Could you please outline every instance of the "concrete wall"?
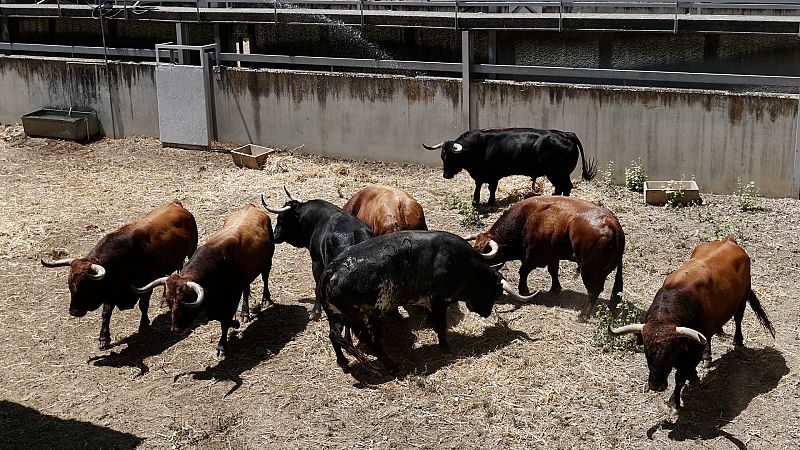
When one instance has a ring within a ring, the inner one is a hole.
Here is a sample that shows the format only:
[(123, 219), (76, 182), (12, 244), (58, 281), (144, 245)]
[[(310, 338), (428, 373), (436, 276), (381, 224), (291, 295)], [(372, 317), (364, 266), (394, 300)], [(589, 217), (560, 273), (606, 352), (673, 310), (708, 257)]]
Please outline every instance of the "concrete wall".
[[(19, 122), (22, 115), (44, 108), (87, 110), (97, 110), (104, 135), (120, 137), (134, 135), (158, 136), (158, 114), (155, 93), (154, 64), (116, 63), (110, 65), (110, 70), (107, 78), (105, 66), (100, 61), (62, 58), (26, 57), (19, 56), (9, 57), (0, 56), (0, 123)], [(108, 78), (112, 87), (109, 91)]]
[[(641, 155), (652, 180), (695, 176), (704, 191), (731, 192), (738, 178), (755, 181), (763, 195), (798, 197), (800, 186), (800, 158), (796, 149), (798, 97), (775, 94), (734, 94), (715, 91), (605, 87), (485, 81), (472, 84), (471, 123), (477, 127), (529, 126), (576, 131), (590, 157), (596, 158), (599, 168), (614, 160), (619, 182), (625, 166)], [(437, 153), (422, 151), (420, 141), (435, 143), (458, 136), (463, 130), (459, 79), (294, 72), (225, 68), (213, 87), (216, 127), (219, 141), (286, 147), (303, 146), (303, 151), (359, 159), (440, 164)], [(111, 111), (104, 66), (56, 58), (0, 57), (0, 122), (18, 122), (20, 115), (45, 107), (97, 109), (106, 134), (110, 135)], [(153, 64), (124, 63), (111, 65), (111, 91), (117, 135), (159, 135)]]

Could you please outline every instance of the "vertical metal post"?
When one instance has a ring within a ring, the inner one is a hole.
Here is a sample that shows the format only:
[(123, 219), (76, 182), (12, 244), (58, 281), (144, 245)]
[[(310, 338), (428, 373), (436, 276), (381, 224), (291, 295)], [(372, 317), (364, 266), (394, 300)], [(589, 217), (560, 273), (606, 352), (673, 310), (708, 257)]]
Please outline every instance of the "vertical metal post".
[(472, 62), (472, 53), (470, 35), (469, 29), (461, 32), (462, 48), (462, 96), (461, 100), (462, 104), (462, 115), (464, 127), (466, 130), (471, 129), (471, 119), (470, 108), (471, 104), (470, 85), (470, 66)]
[(11, 36), (7, 17), (0, 17), (0, 41), (5, 42), (11, 42)]
[(360, 14), (361, 26), (363, 29), (364, 23), (364, 15), (363, 4), (363, 0), (359, 0), (359, 8)]
[(278, 22), (278, 10), (277, 6), (278, 4), (277, 0), (273, 0), (274, 12), (274, 21), (276, 25)]
[[(179, 21), (176, 25), (176, 43), (180, 45), (185, 45), (188, 43), (186, 41), (188, 37), (188, 25)], [(178, 64), (185, 64), (189, 62), (188, 53), (181, 49), (178, 53)]]
[(459, 29), (458, 22), (458, 1), (456, 0), (454, 2), (454, 29), (457, 30)]
[[(497, 45), (496, 30), (488, 30), (488, 63), (496, 65), (497, 63)], [(492, 79), (496, 79), (496, 73), (487, 74), (487, 78)]]
[(674, 15), (674, 24), (673, 33), (677, 35), (678, 23), (678, 1), (676, 0), (675, 4)]
[(559, 3), (559, 12), (558, 27), (558, 31), (561, 32), (562, 30), (562, 24), (563, 18), (562, 20), (563, 8), (563, 0), (560, 0)]
[(201, 66), (203, 71), (203, 79), (206, 109), (207, 135), (208, 147), (210, 150), (211, 143), (216, 137), (214, 120), (213, 119), (213, 107), (212, 92), (210, 76), (210, 66), (207, 50), (201, 50), (200, 53)]
[(101, 8), (99, 11), (102, 41), (106, 80), (109, 98), (109, 102), (112, 132), (112, 138), (116, 139), (117, 138), (112, 92), (110, 72), (107, 55), (107, 48), (105, 36), (104, 12)]
[(793, 190), (796, 194), (798, 199), (800, 199), (800, 95), (798, 95), (798, 108), (796, 116), (796, 133), (795, 148), (794, 159), (793, 182), (792, 181)]

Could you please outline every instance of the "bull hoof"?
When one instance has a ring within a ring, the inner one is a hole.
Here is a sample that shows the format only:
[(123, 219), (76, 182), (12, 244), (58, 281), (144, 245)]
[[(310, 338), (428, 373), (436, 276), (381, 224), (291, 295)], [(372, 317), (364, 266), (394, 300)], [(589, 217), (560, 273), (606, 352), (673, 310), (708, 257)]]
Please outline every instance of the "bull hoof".
[(245, 314), (241, 314), (241, 318), (240, 316), (241, 322), (246, 323), (250, 322), (253, 318), (251, 314), (247, 313)]
[(273, 303), (270, 296), (265, 296), (267, 297), (262, 297), (261, 303), (260, 307), (262, 310), (269, 306)]
[(145, 331), (146, 330), (150, 327), (150, 321), (148, 320), (144, 321), (141, 321), (139, 325), (138, 331), (141, 332)]
[(225, 359), (226, 352), (224, 347), (220, 346), (218, 346), (216, 350), (216, 357), (221, 360)]
[(577, 321), (580, 323), (584, 323), (588, 322), (588, 314), (587, 314), (582, 311), (579, 315), (578, 314)]
[(111, 348), (110, 342), (110, 338), (100, 338), (98, 342), (98, 349), (101, 350), (107, 350)]
[(549, 292), (553, 294), (557, 294), (561, 292), (562, 291), (562, 287), (559, 285), (555, 286), (551, 286)]
[(314, 321), (318, 321), (320, 318), (322, 313), (315, 311), (312, 310), (309, 314), (309, 320)]

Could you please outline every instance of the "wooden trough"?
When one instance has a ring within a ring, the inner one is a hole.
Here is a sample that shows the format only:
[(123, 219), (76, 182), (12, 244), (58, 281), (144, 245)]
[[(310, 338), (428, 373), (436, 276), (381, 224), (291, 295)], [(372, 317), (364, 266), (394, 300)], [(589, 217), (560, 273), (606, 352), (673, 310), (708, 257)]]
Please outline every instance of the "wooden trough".
[(234, 164), (238, 167), (246, 167), (252, 169), (260, 169), (265, 162), (269, 154), (273, 153), (278, 150), (252, 144), (248, 144), (231, 151), (230, 153)]
[(644, 182), (644, 197), (645, 203), (652, 205), (665, 205), (670, 199), (674, 203), (684, 205), (692, 203), (701, 203), (701, 198), (699, 192), (699, 188), (696, 182), (692, 180), (673, 181), (648, 181)]

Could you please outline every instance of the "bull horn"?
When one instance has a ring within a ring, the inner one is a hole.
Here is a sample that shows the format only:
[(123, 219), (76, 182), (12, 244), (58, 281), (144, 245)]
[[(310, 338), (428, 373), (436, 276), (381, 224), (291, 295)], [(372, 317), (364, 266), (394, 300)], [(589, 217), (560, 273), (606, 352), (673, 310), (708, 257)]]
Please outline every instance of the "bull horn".
[(469, 241), (475, 240), (477, 238), (477, 234), (471, 234), (463, 238), (464, 240)]
[(488, 253), (481, 253), (484, 259), (491, 259), (497, 254), (499, 250), (499, 246), (497, 242), (491, 239), (488, 243), (491, 249)]
[(640, 323), (631, 324), (612, 329), (609, 324), (608, 329), (609, 335), (617, 336), (627, 334), (631, 334), (635, 333), (637, 334), (641, 334), (644, 325)]
[(461, 144), (455, 143), (454, 143), (452, 148), (450, 151), (455, 154), (458, 154), (462, 152), (463, 151), (463, 147)]
[(165, 276), (157, 279), (144, 286), (140, 288), (132, 285), (132, 289), (136, 292), (140, 294), (144, 294), (151, 291), (157, 286), (165, 284), (168, 277)]
[(103, 279), (106, 273), (106, 269), (102, 266), (101, 265), (92, 263), (90, 266), (91, 270), (95, 272), (94, 274), (87, 274), (91, 279), (95, 280), (99, 280)]
[(696, 341), (702, 345), (706, 345), (707, 341), (706, 337), (701, 333), (691, 328), (676, 326), (676, 332), (678, 335), (690, 338)]
[(295, 201), (302, 203), (302, 200), (298, 198), (293, 197), (291, 193), (288, 190), (285, 184), (284, 185), (284, 190), (286, 194), (290, 200)]
[(186, 283), (187, 286), (195, 291), (197, 295), (197, 300), (191, 303), (187, 302), (183, 302), (184, 306), (192, 308), (201, 306), (204, 300), (204, 289), (198, 284), (192, 281)]
[(501, 282), (502, 289), (512, 297), (519, 301), (527, 302), (532, 299), (539, 294), (539, 291), (527, 296), (520, 295), (504, 278)]
[(269, 207), (265, 201), (264, 196), (262, 193), (261, 198), (262, 204), (267, 211), (277, 214), (287, 211), (292, 208), (289, 206), (284, 206), (279, 208)]
[(75, 258), (65, 258), (67, 259), (62, 259), (50, 262), (44, 261), (45, 260), (40, 260), (41, 265), (45, 267), (51, 268), (69, 266)]
[(422, 144), (423, 147), (428, 150), (439, 150), (444, 146), (444, 142), (441, 143), (436, 145), (431, 147), (432, 146), (428, 146), (423, 143)]

